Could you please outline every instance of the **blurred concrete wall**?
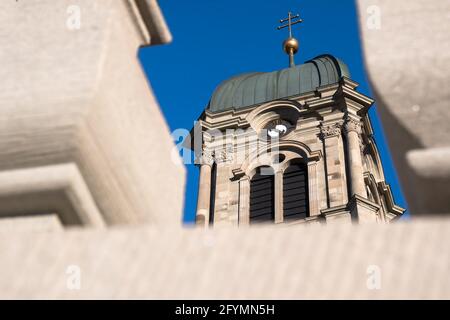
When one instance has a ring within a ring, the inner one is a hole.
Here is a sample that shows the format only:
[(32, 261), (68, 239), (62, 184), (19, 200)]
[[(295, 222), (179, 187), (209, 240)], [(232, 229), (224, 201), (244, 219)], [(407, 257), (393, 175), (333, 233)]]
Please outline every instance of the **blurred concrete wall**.
[(431, 220), (384, 225), (308, 227), (229, 229), (211, 231), (145, 228), (136, 228), (97, 230), (83, 230), (45, 234), (0, 233), (0, 253), (2, 263), (0, 269), (0, 298), (90, 298), (223, 299), (423, 299), (450, 298), (450, 251), (448, 245), (450, 238), (450, 221)]
[(366, 67), (390, 149), (412, 215), (446, 214), (450, 213), (450, 116), (450, 34), (448, 30), (450, 25), (450, 1), (446, 0), (357, 0), (361, 38), (363, 44)]
[(31, 217), (39, 215), (55, 214), (64, 226), (82, 225), (99, 227), (122, 224), (180, 225), (183, 206), (185, 171), (180, 159), (172, 156), (174, 144), (167, 125), (137, 57), (138, 48), (142, 45), (160, 44), (171, 40), (171, 36), (155, 0), (27, 0), (27, 1), (0, 1), (0, 128), (0, 217)]

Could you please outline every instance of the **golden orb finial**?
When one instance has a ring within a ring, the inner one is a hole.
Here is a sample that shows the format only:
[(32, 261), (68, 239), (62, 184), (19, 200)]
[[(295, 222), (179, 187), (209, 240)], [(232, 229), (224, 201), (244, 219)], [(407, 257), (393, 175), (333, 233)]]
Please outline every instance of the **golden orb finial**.
[(288, 22), (287, 24), (277, 27), (278, 30), (280, 30), (287, 27), (289, 28), (289, 37), (283, 43), (283, 49), (289, 56), (289, 66), (291, 67), (295, 67), (294, 56), (298, 51), (299, 47), (299, 43), (297, 39), (295, 39), (292, 35), (292, 26), (299, 23), (303, 22), (302, 18), (301, 20), (299, 14), (293, 16), (291, 12), (288, 12), (288, 18), (279, 20), (281, 24)]
[(283, 50), (288, 54), (292, 53), (295, 54), (297, 53), (299, 48), (299, 44), (298, 40), (292, 37), (290, 37), (283, 42)]

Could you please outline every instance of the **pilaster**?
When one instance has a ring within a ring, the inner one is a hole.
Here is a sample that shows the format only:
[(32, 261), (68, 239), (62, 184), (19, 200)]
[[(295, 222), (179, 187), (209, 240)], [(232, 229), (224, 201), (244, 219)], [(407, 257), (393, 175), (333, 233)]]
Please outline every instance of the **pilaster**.
[(362, 197), (367, 198), (367, 192), (365, 186), (363, 172), (363, 167), (361, 153), (361, 140), (360, 136), (362, 131), (361, 127), (361, 123), (360, 119), (353, 117), (348, 116), (346, 120), (344, 127), (344, 131), (347, 137), (347, 154), (349, 167), (350, 179), (350, 184), (351, 196), (358, 195)]
[(248, 226), (250, 223), (250, 180), (248, 176), (244, 175), (239, 181), (239, 225), (242, 226)]
[(310, 217), (319, 215), (320, 214), (319, 207), (319, 195), (318, 188), (317, 165), (317, 161), (313, 161), (308, 163), (307, 168), (308, 166), (308, 180), (309, 202), (309, 215)]
[(197, 225), (205, 227), (209, 225), (210, 206), (211, 192), (211, 169), (213, 162), (213, 157), (210, 151), (204, 148), (201, 160), (200, 169), (200, 173), (199, 186), (197, 208), (196, 217), (196, 221)]
[(346, 179), (345, 160), (344, 147), (342, 137), (342, 123), (340, 120), (339, 122), (323, 123), (321, 127), (321, 132), (320, 136), (324, 143), (326, 166), (329, 206), (332, 207), (344, 205), (348, 202), (347, 185)]
[(275, 188), (275, 223), (282, 223), (284, 219), (283, 210), (283, 171), (280, 170), (276, 172), (274, 178)]

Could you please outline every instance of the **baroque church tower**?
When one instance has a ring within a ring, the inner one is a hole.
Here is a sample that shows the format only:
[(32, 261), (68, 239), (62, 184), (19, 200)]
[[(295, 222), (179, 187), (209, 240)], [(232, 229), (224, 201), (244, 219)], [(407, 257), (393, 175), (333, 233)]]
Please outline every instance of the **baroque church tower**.
[(289, 37), (284, 43), (284, 50), (289, 56), (289, 68), (269, 73), (250, 73), (237, 76), (222, 83), (214, 92), (208, 105), (195, 126), (193, 145), (200, 174), (197, 214), (197, 224), (206, 226), (247, 225), (266, 223), (284, 224), (349, 222), (368, 223), (385, 223), (402, 215), (404, 210), (395, 204), (391, 190), (385, 179), (368, 112), (375, 101), (357, 91), (358, 84), (351, 80), (348, 68), (342, 61), (330, 55), (321, 55), (301, 65), (295, 65), (294, 56), (299, 46), (291, 31), (292, 25), (302, 22), (298, 15), (289, 14), (288, 18), (280, 21), (283, 25), (278, 28), (289, 28)]

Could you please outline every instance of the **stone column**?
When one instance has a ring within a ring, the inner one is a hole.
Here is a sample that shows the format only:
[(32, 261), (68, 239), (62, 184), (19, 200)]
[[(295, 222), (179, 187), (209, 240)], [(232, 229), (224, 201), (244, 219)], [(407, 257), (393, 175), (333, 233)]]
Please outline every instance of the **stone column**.
[(275, 203), (274, 210), (275, 208), (274, 222), (277, 223), (282, 223), (284, 219), (283, 212), (283, 171), (280, 170), (275, 173), (274, 180), (274, 192), (275, 200), (274, 198)]
[(204, 151), (203, 153), (202, 160), (200, 166), (200, 171), (199, 184), (198, 197), (196, 217), (196, 224), (206, 227), (209, 225), (210, 208), (211, 190), (211, 178), (212, 166), (213, 162), (210, 153)]
[(248, 176), (243, 176), (239, 181), (239, 225), (242, 226), (248, 226), (250, 223), (250, 180)]
[(367, 192), (366, 192), (363, 174), (363, 169), (360, 146), (360, 141), (361, 125), (360, 121), (356, 120), (350, 117), (345, 124), (345, 129), (347, 140), (347, 149), (348, 163), (350, 167), (350, 171), (351, 185), (350, 183), (351, 196), (358, 195), (362, 197), (367, 198)]
[(319, 195), (318, 190), (317, 167), (317, 163), (318, 162), (314, 161), (308, 163), (308, 178), (309, 200), (309, 216), (316, 216), (320, 214), (319, 207)]

